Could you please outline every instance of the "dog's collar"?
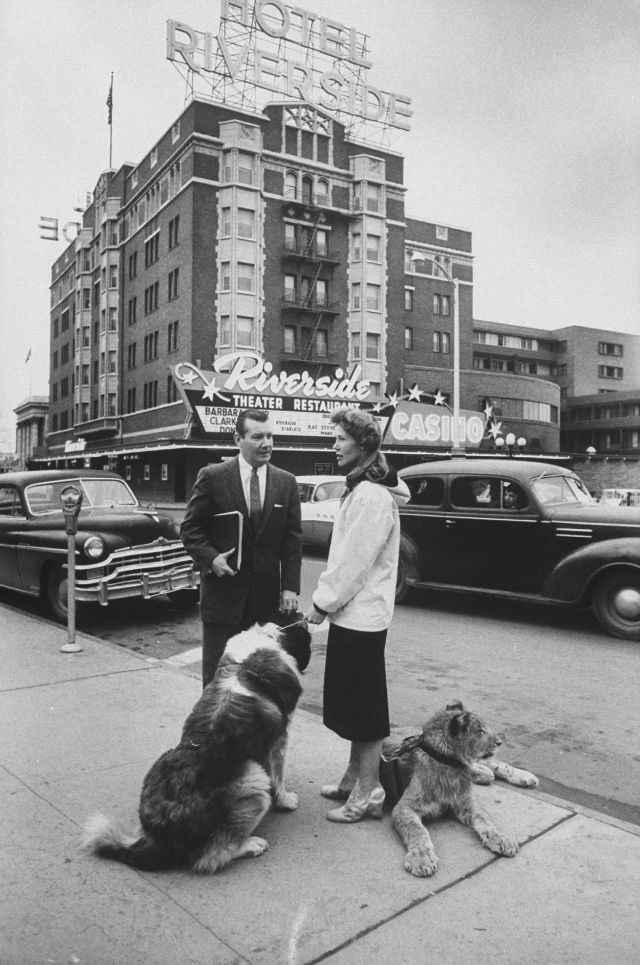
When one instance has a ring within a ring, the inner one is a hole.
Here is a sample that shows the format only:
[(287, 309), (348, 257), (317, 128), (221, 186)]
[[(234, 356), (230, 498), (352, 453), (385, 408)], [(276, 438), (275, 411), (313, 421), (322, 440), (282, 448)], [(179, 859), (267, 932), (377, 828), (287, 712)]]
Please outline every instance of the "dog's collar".
[(446, 754), (439, 751), (422, 738), (417, 747), (427, 753), (430, 757), (438, 762), (458, 769), (467, 770), (468, 768), (466, 763), (451, 755)]

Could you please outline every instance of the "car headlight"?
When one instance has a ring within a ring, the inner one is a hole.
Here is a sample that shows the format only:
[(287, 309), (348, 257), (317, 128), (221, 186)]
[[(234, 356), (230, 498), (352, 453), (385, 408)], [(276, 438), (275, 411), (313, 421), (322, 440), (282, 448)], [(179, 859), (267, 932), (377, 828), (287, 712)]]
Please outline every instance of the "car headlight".
[(90, 536), (85, 541), (83, 545), (83, 551), (86, 556), (91, 559), (98, 559), (103, 555), (105, 548), (104, 540), (97, 536)]

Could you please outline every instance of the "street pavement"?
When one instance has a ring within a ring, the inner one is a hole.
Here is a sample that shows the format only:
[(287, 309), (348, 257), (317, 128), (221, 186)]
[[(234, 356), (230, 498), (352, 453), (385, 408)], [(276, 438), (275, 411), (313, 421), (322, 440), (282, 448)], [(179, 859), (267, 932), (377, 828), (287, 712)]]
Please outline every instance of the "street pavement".
[(159, 754), (177, 743), (183, 722), (200, 692), (199, 676), (190, 666), (149, 659), (79, 632), (80, 653), (63, 653), (67, 630), (0, 603), (0, 719), (3, 723), (0, 750), (0, 869), (3, 897), (0, 907), (0, 962), (4, 965), (280, 965), (423, 965), (544, 963), (548, 965), (635, 965), (640, 959), (640, 933), (637, 910), (640, 891), (640, 834), (638, 828), (536, 792), (496, 784), (475, 791), (500, 828), (519, 840), (522, 850), (514, 859), (499, 858), (482, 848), (474, 833), (447, 819), (434, 823), (431, 833), (441, 862), (435, 877), (417, 880), (402, 869), (403, 850), (388, 818), (346, 826), (328, 822), (320, 785), (339, 776), (347, 748), (315, 715), (298, 710), (292, 725), (287, 783), (302, 799), (296, 813), (269, 813), (260, 828), (271, 849), (260, 858), (240, 860), (215, 877), (185, 872), (143, 873), (78, 852), (77, 843), (83, 820), (97, 809), (134, 827), (142, 777)]

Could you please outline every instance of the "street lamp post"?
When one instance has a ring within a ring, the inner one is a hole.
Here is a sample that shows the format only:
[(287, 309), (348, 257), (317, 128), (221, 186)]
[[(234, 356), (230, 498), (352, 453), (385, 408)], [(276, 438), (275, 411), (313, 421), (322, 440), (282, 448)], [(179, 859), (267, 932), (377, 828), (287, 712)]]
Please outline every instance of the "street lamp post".
[(453, 381), (452, 402), (452, 455), (458, 455), (464, 453), (464, 446), (460, 439), (460, 327), (459, 304), (459, 281), (453, 274), (449, 272), (432, 257), (418, 251), (412, 251), (411, 261), (414, 266), (418, 262), (430, 261), (453, 287)]

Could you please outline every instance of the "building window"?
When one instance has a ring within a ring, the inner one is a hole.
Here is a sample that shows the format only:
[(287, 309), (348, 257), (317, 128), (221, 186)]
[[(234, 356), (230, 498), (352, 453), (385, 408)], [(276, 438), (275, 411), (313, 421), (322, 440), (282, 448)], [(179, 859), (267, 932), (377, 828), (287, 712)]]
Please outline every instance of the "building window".
[(224, 315), (220, 317), (219, 339), (221, 346), (229, 346), (231, 342), (231, 334), (230, 315)]
[(352, 237), (352, 241), (353, 261), (361, 261), (361, 233), (354, 233)]
[(369, 360), (379, 360), (380, 356), (380, 336), (377, 334), (367, 333), (366, 338), (366, 358)]
[(255, 265), (248, 263), (238, 262), (238, 269), (237, 290), (246, 292), (253, 293), (255, 282)]
[(117, 309), (114, 307), (109, 307), (109, 332), (117, 332)]
[(118, 265), (109, 265), (109, 289), (116, 289), (118, 286)]
[(319, 307), (328, 307), (328, 293), (327, 280), (319, 278), (316, 281), (315, 287), (316, 305)]
[(82, 306), (83, 310), (89, 310), (91, 307), (91, 292), (90, 288), (83, 288), (82, 293)]
[(131, 325), (135, 324), (137, 315), (137, 296), (133, 296), (135, 297), (130, 298), (128, 304), (128, 311), (127, 316), (128, 324)]
[(136, 410), (136, 388), (129, 388), (127, 391), (127, 412), (130, 413)]
[(110, 350), (108, 354), (109, 374), (116, 374), (117, 370), (117, 354), (115, 350)]
[(441, 353), (441, 333), (437, 331), (433, 331), (432, 336), (432, 349), (434, 353)]
[(171, 127), (171, 142), (174, 143), (179, 139), (180, 135), (180, 121), (178, 121)]
[(623, 379), (623, 368), (614, 366), (598, 365), (598, 375), (600, 378), (615, 379)]
[(294, 326), (285, 326), (283, 330), (284, 345), (283, 349), (286, 354), (294, 354), (296, 350), (296, 330)]
[(352, 283), (352, 308), (358, 311), (361, 307), (361, 283)]
[(255, 235), (255, 213), (252, 209), (240, 208), (238, 210), (238, 237), (248, 239), (253, 239)]
[(380, 236), (369, 234), (367, 234), (367, 261), (375, 263), (380, 263), (381, 241)]
[(167, 333), (167, 352), (170, 353), (177, 351), (178, 345), (178, 321), (176, 320), (168, 324)]
[(410, 327), (404, 327), (404, 350), (413, 350), (413, 329)]
[(285, 198), (293, 200), (297, 198), (297, 174), (292, 172), (288, 172), (285, 176), (285, 183), (284, 194)]
[(239, 348), (252, 348), (254, 345), (254, 320), (252, 317), (238, 316), (237, 321), (237, 344)]
[(143, 390), (143, 407), (144, 409), (157, 407), (158, 384), (157, 380), (151, 381), (153, 382), (144, 383)]
[(229, 291), (231, 287), (230, 266), (230, 262), (221, 262), (221, 291)]
[(247, 154), (242, 152), (238, 152), (238, 179), (240, 183), (251, 185), (254, 183), (254, 165), (255, 163), (253, 155)]
[(137, 343), (133, 342), (128, 345), (127, 352), (127, 366), (129, 370), (136, 368), (136, 353)]
[(231, 207), (227, 206), (222, 208), (221, 215), (221, 237), (229, 237), (232, 232), (232, 226)]
[(436, 239), (446, 241), (448, 240), (448, 228), (445, 226), (440, 226), (436, 225)]
[(179, 215), (177, 215), (169, 221), (168, 230), (169, 228), (169, 250), (173, 249), (179, 242)]
[(328, 331), (320, 328), (316, 333), (316, 341), (315, 348), (317, 357), (322, 358), (327, 358), (328, 354)]
[(380, 311), (380, 286), (373, 284), (366, 284), (366, 308), (369, 310)]
[(360, 359), (361, 355), (361, 333), (352, 333), (350, 342), (351, 346), (351, 358), (356, 361)]
[(598, 342), (598, 351), (600, 355), (623, 357), (624, 352), (623, 345), (618, 343)]
[(170, 373), (167, 377), (167, 403), (172, 403), (178, 400), (178, 393), (176, 384), (173, 377)]
[(170, 301), (176, 298), (178, 295), (179, 268), (176, 268), (168, 273), (168, 300)]
[(158, 309), (159, 282), (156, 281), (155, 283), (145, 289), (145, 305), (144, 309), (145, 315), (149, 314)]
[(129, 278), (130, 280), (134, 279), (137, 275), (137, 251), (135, 251), (129, 255), (129, 263), (128, 261), (129, 269)]
[(150, 464), (144, 464), (143, 471), (143, 477), (144, 481), (150, 481), (151, 475), (150, 468)]
[(414, 290), (410, 288), (404, 288), (404, 307), (405, 311), (414, 311)]
[(319, 257), (328, 257), (328, 246), (329, 232), (323, 229), (318, 229), (316, 233), (316, 255)]
[(83, 364), (81, 371), (81, 384), (84, 386), (88, 386), (90, 381), (90, 368), (89, 364)]
[(158, 331), (150, 333), (144, 337), (144, 363), (158, 359)]
[(443, 354), (449, 354), (450, 350), (450, 340), (448, 332), (441, 332), (441, 350)]
[(367, 211), (376, 212), (381, 211), (381, 187), (376, 184), (367, 183), (366, 204)]
[(433, 294), (433, 314), (437, 315), (448, 316), (450, 315), (450, 296), (441, 294)]

